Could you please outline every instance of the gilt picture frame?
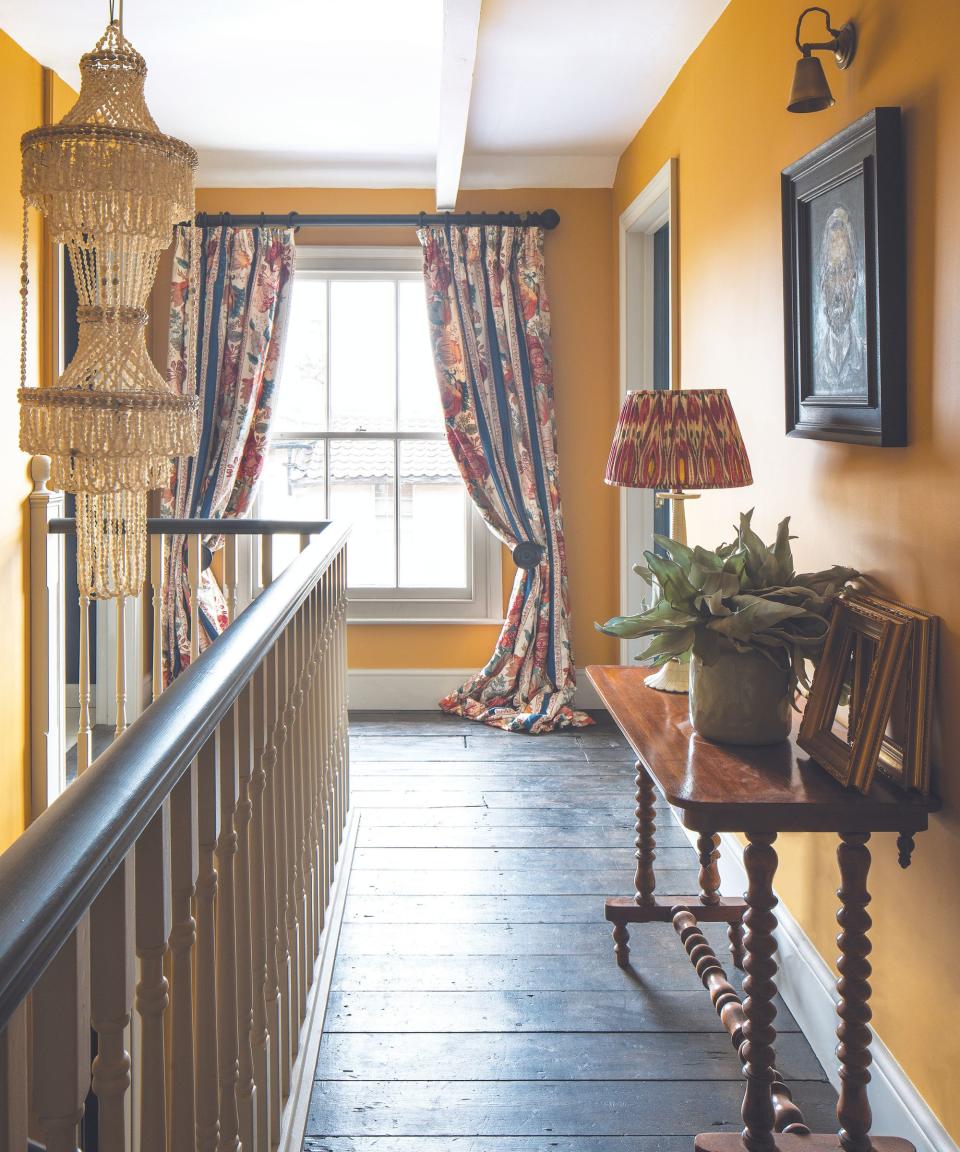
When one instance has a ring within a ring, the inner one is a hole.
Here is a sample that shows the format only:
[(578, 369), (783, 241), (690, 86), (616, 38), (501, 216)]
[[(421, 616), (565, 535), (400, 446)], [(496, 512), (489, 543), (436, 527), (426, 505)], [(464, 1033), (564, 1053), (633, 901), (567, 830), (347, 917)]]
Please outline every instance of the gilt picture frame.
[[(873, 599), (851, 595), (837, 598), (822, 653), (799, 728), (797, 744), (842, 785), (867, 793), (873, 781), (893, 706), (894, 693), (902, 675), (911, 637), (911, 622), (901, 613)], [(838, 720), (843, 692), (849, 686), (851, 697), (848, 723)]]
[(792, 436), (895, 448), (907, 444), (905, 218), (901, 120), (899, 107), (876, 108), (781, 172), (785, 341), (786, 433)]

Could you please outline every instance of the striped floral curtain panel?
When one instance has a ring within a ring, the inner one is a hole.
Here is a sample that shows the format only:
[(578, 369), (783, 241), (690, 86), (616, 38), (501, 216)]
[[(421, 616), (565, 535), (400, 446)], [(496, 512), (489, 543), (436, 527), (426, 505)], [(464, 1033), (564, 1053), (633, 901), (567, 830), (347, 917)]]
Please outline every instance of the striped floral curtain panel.
[[(266, 455), (276, 386), (289, 313), (295, 258), (293, 229), (215, 227), (200, 230), (197, 274), (198, 314), (195, 381), (187, 378), (191, 278), (189, 229), (177, 231), (171, 290), (168, 371), (171, 386), (182, 392), (194, 388), (199, 395), (202, 421), (198, 456), (174, 462), (169, 489), (162, 494), (162, 515), (174, 517), (242, 517), (252, 504)], [(185, 537), (169, 538), (164, 585), (164, 674), (168, 682), (190, 663), (190, 602)], [(201, 650), (226, 626), (224, 599), (212, 572), (203, 571), (200, 594)], [(206, 540), (213, 550), (222, 546), (222, 537)]]
[(517, 561), (532, 565), (518, 568), (506, 620), (493, 654), (484, 669), (440, 702), (441, 709), (508, 730), (537, 733), (593, 723), (587, 715), (571, 708), (576, 682), (570, 634), (571, 626), (558, 472), (552, 372), (550, 358), (550, 316), (544, 280), (544, 232), (534, 227), (423, 227), (418, 234), (424, 253), (424, 274), (434, 356), (445, 416), (447, 438), (472, 500), (493, 532), (516, 553)]

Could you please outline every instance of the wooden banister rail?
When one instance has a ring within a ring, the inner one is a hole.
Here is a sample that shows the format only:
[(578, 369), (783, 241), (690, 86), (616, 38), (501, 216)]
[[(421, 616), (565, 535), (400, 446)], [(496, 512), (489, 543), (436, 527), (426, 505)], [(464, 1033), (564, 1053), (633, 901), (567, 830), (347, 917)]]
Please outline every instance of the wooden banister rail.
[[(122, 1118), (128, 1093), (143, 1148), (164, 1148), (166, 1122), (173, 1133), (197, 1130), (204, 1118), (236, 1148), (237, 1116), (248, 1147), (257, 1127), (260, 1152), (278, 1144), (279, 1083), (266, 1083), (266, 1060), (252, 1061), (253, 1045), (263, 1046), (266, 994), (280, 995), (289, 1035), (270, 1037), (271, 1046), (294, 1055), (317, 950), (311, 908), (322, 918), (340, 845), (348, 802), (345, 671), (346, 526), (311, 522), (276, 529), (300, 535), (302, 552), (64, 793), (0, 857), (0, 1114), (0, 1147), (27, 1147), (22, 1117), (37, 1115), (40, 1138), (51, 1151), (76, 1148), (76, 1127), (90, 1080), (88, 1030), (93, 993), (93, 1026), (101, 1039), (92, 1082), (111, 1137), (100, 1148), (128, 1150), (135, 1143)], [(293, 923), (289, 978), (266, 990), (265, 954)], [(134, 1009), (133, 964), (137, 965), (135, 1008), (142, 1024), (132, 1074), (140, 1089), (130, 1093), (131, 1060), (121, 1037)], [(185, 1091), (182, 1060), (174, 1059), (173, 1084), (166, 1083), (164, 1045), (171, 1043), (174, 1053), (196, 1054), (195, 1091)], [(261, 868), (275, 833), (291, 832), (285, 857), (275, 863), (276, 883), (263, 888)], [(32, 1106), (27, 1110), (24, 1035), (33, 1030)], [(218, 1035), (186, 1036), (206, 1020), (218, 1034), (223, 1069), (204, 1062), (204, 1052), (218, 1052)], [(260, 521), (211, 522), (213, 532), (241, 523), (264, 535)], [(172, 998), (164, 955), (174, 956)], [(193, 952), (197, 987), (186, 978)], [(196, 890), (195, 923), (190, 919), (190, 897)], [(231, 1071), (240, 1053), (242, 1077)], [(190, 534), (208, 530), (191, 520)], [(216, 1012), (202, 997), (216, 995)], [(217, 898), (216, 934), (210, 919)]]

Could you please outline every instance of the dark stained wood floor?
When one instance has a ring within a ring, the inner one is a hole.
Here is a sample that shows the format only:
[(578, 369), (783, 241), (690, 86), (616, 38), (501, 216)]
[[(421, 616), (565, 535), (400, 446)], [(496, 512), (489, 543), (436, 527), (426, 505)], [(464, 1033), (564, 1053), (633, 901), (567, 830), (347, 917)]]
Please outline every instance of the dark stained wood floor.
[[(433, 713), (352, 715), (352, 803), (360, 809), (360, 828), (307, 1125), (305, 1152), (690, 1152), (697, 1131), (738, 1129), (742, 1084), (739, 1062), (670, 926), (637, 926), (631, 934), (633, 973), (617, 969), (602, 898), (633, 891), (633, 766), (630, 751), (606, 719), (594, 729), (542, 737), (511, 735)], [(777, 1062), (814, 1131), (835, 1130), (835, 1094), (785, 1006), (779, 1004)], [(663, 893), (696, 891), (696, 858), (681, 830), (665, 808), (659, 813), (658, 888)], [(719, 950), (725, 929), (708, 925), (706, 932)]]

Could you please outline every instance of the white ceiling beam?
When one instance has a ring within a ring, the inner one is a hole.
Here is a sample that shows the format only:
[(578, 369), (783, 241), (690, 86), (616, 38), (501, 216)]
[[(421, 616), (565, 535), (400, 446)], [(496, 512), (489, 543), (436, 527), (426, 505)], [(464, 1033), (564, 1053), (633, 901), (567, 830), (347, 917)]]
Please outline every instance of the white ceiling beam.
[(466, 141), (472, 87), (476, 62), (482, 0), (443, 0), (443, 30), (439, 120), (435, 183), (437, 211), (453, 210), (456, 206)]

